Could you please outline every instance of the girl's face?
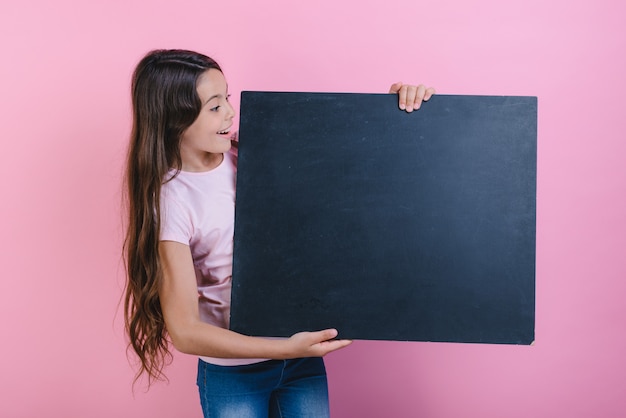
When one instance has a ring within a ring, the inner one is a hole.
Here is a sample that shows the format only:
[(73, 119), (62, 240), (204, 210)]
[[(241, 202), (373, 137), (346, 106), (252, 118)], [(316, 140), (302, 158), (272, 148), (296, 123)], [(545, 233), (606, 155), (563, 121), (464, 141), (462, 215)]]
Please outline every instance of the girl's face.
[(202, 103), (202, 107), (196, 120), (183, 132), (180, 147), (183, 171), (205, 171), (215, 168), (222, 161), (222, 154), (230, 149), (231, 145), (229, 133), (233, 123), (235, 112), (228, 100), (228, 86), (222, 73), (215, 69), (209, 69), (199, 77), (197, 85), (198, 95)]

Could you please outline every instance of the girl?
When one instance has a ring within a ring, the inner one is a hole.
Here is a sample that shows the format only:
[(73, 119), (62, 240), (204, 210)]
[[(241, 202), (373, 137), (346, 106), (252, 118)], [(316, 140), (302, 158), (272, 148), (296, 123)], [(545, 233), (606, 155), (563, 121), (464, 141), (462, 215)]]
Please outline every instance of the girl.
[[(128, 227), (124, 248), (127, 277), (125, 296), (125, 325), (132, 348), (141, 360), (136, 378), (146, 373), (149, 384), (163, 377), (163, 366), (170, 357), (169, 340), (178, 351), (200, 356), (197, 381), (204, 415), (214, 417), (325, 417), (329, 415), (326, 375), (322, 358), (325, 354), (347, 346), (351, 341), (333, 339), (338, 333), (332, 329), (294, 334), (290, 339), (268, 339), (245, 336), (228, 330), (232, 260), (232, 245), (234, 218), (236, 155), (231, 148), (234, 111), (230, 104), (227, 84), (219, 65), (209, 57), (191, 51), (177, 50), (159, 50), (148, 53), (138, 64), (132, 79), (133, 124), (125, 178), (128, 210)], [(434, 94), (434, 89), (394, 83), (389, 92), (398, 94), (400, 108), (409, 112), (417, 109)]]

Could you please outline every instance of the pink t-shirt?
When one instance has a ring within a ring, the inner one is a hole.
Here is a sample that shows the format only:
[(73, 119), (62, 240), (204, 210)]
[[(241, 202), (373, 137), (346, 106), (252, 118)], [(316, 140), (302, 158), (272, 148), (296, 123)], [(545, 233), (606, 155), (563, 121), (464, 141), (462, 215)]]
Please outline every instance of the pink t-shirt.
[[(205, 172), (181, 172), (172, 180), (163, 185), (161, 195), (161, 240), (179, 242), (190, 246), (196, 273), (199, 297), (199, 307), (201, 319), (205, 322), (224, 328), (229, 327), (234, 225), (236, 163), (236, 155), (234, 150), (225, 154), (222, 163), (213, 170)], [(201, 357), (206, 362), (221, 365), (237, 365), (254, 363), (265, 359), (225, 359)]]

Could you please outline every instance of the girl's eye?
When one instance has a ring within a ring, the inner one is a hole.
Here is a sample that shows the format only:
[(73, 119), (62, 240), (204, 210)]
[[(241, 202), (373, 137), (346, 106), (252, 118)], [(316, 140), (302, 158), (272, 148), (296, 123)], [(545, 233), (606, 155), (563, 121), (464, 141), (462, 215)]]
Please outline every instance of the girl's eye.
[[(209, 109), (213, 112), (218, 112), (221, 107), (221, 105), (219, 105)], [(228, 102), (229, 102), (230, 94), (229, 94), (225, 96), (225, 100)]]

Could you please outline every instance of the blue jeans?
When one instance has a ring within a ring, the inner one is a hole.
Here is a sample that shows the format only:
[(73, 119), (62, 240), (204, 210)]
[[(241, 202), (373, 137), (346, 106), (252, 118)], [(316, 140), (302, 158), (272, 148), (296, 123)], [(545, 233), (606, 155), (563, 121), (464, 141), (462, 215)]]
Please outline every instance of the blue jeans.
[(199, 360), (197, 383), (199, 388), (200, 398), (203, 411), (205, 417), (236, 418), (326, 418), (330, 416), (326, 373), (323, 358), (302, 358), (289, 360), (271, 360), (249, 365), (237, 366), (218, 366)]

